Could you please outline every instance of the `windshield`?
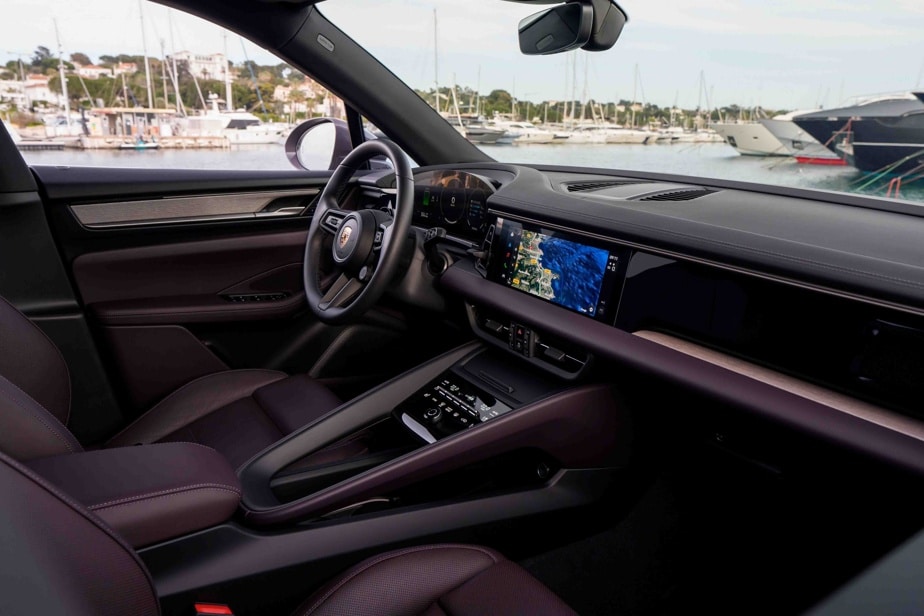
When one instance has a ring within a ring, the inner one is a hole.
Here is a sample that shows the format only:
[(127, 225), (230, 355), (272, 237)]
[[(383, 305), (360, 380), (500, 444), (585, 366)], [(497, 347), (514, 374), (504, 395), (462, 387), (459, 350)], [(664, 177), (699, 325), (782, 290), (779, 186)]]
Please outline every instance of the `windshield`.
[(598, 53), (579, 51), (547, 56), (523, 56), (517, 46), (517, 24), (522, 18), (546, 6), (487, 0), (450, 1), (332, 0), (319, 6), (326, 16), (368, 50), (482, 150), (499, 161), (597, 167), (667, 173), (924, 200), (924, 105), (914, 93), (924, 77), (924, 63), (918, 27), (924, 17), (924, 4), (905, 0), (888, 4), (835, 2), (831, 0), (786, 0), (774, 3), (721, 0), (620, 1), (630, 19), (614, 49)]

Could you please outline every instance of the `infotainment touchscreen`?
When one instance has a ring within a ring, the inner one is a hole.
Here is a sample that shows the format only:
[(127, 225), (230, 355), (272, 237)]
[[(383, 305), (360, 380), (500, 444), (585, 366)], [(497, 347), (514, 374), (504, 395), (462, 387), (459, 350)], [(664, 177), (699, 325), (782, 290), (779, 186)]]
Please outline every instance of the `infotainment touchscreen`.
[(572, 310), (600, 320), (608, 315), (608, 304), (613, 300), (613, 291), (620, 263), (618, 251), (596, 246), (560, 233), (529, 227), (515, 221), (498, 218), (494, 234), (489, 277), (493, 280)]

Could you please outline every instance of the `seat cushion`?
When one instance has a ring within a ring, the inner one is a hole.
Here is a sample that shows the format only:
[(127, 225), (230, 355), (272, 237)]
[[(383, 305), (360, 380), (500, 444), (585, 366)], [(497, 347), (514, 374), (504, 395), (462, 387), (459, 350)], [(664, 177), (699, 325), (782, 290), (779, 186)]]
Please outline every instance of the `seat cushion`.
[(477, 546), (444, 544), (421, 546), (399, 550), (372, 557), (338, 576), (315, 593), (294, 612), (295, 616), (375, 615), (380, 616), (417, 614), (431, 616), (443, 615), (460, 616), (494, 614), (544, 616), (572, 615), (576, 614), (554, 594), (519, 566), (492, 550)]
[(233, 467), (237, 467), (261, 450), (297, 429), (314, 421), (340, 405), (341, 401), (323, 385), (305, 375), (286, 377), (284, 373), (266, 370), (233, 370), (205, 376), (191, 382), (170, 395), (109, 441), (107, 447), (164, 442), (195, 442), (214, 448), (226, 457)]

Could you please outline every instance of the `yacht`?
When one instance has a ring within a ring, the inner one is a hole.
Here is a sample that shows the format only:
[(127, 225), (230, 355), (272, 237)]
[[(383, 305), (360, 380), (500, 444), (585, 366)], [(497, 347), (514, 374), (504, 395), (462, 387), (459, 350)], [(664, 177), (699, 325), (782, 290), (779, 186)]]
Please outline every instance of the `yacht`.
[[(508, 121), (495, 119), (485, 123), (490, 127), (503, 130), (509, 133), (516, 138), (516, 143), (537, 144), (548, 144), (556, 141), (556, 134), (550, 131), (537, 127), (529, 121)], [(566, 136), (560, 140), (566, 139)]]
[(579, 125), (573, 128), (569, 133), (569, 137), (567, 143), (574, 144), (605, 144), (607, 137), (614, 127), (592, 124), (587, 124), (585, 125)]
[[(864, 172), (896, 174), (906, 176), (920, 174), (924, 169), (924, 105), (920, 108), (891, 116), (862, 117), (854, 118), (847, 133), (848, 138), (839, 144), (838, 149), (844, 156), (847, 163)], [(924, 92), (916, 94), (924, 101)]]
[(753, 156), (789, 156), (789, 151), (766, 127), (757, 122), (743, 122), (737, 123), (727, 122), (711, 123), (711, 128), (723, 138), (727, 144), (734, 148), (739, 154)]
[(914, 93), (907, 93), (891, 94), (861, 99), (855, 104), (834, 109), (816, 111), (795, 116), (793, 122), (833, 153), (840, 156), (844, 154), (837, 147), (851, 129), (854, 122), (858, 119), (893, 118), (912, 112), (924, 110), (924, 105)]
[(654, 141), (654, 133), (637, 129), (629, 128), (618, 128), (610, 132), (606, 138), (606, 143), (611, 144), (646, 144)]
[(763, 118), (758, 120), (784, 147), (790, 155), (794, 156), (799, 163), (813, 164), (844, 165), (843, 159), (820, 143), (811, 135), (793, 121), (794, 118), (800, 115), (813, 112), (804, 110), (778, 115), (771, 119)]
[(513, 135), (508, 135), (506, 130), (499, 128), (486, 126), (480, 122), (467, 122), (459, 116), (446, 116), (445, 119), (451, 125), (462, 135), (472, 143), (477, 144), (493, 145), (500, 143), (512, 143), (515, 138)]
[(199, 137), (203, 136), (226, 137), (230, 145), (283, 144), (292, 128), (286, 123), (265, 123), (252, 113), (242, 110), (218, 110), (218, 96), (213, 93), (208, 96), (211, 107), (204, 115), (185, 117), (181, 131), (182, 136)]

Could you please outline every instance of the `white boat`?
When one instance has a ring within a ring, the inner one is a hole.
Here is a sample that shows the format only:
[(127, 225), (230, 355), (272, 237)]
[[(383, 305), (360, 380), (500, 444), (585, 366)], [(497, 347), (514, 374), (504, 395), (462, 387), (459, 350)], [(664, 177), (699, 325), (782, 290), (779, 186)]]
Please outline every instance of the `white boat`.
[(569, 137), (567, 143), (572, 144), (605, 144), (607, 135), (612, 128), (600, 125), (579, 125), (569, 132)]
[(664, 128), (657, 129), (657, 134), (653, 141), (659, 144), (671, 144), (683, 142), (690, 142), (693, 140), (692, 133), (688, 133), (681, 127), (675, 126)]
[(771, 119), (760, 119), (759, 121), (772, 135), (778, 139), (790, 155), (797, 157), (800, 161), (813, 162), (836, 161), (840, 158), (824, 146), (808, 133), (793, 122), (793, 118), (803, 113), (810, 113), (817, 110), (809, 110), (807, 111), (796, 111), (776, 116)]
[(556, 135), (550, 131), (537, 127), (530, 122), (524, 121), (507, 121), (495, 119), (487, 122), (486, 125), (493, 128), (503, 129), (515, 137), (517, 144), (548, 144), (556, 141)]
[(700, 129), (692, 133), (693, 137), (692, 141), (695, 143), (724, 143), (724, 138), (712, 129)]
[(254, 114), (242, 110), (230, 111), (222, 111), (218, 109), (217, 96), (210, 93), (209, 98), (212, 107), (202, 115), (186, 117), (181, 123), (180, 136), (193, 137), (226, 137), (230, 145), (284, 144), (291, 130), (289, 124), (275, 123), (264, 123)]
[(150, 150), (159, 149), (160, 145), (156, 140), (146, 141), (139, 137), (139, 138), (134, 141), (124, 141), (119, 145), (119, 149), (126, 150)]
[(650, 132), (637, 129), (625, 128), (619, 128), (611, 131), (606, 138), (606, 143), (611, 144), (645, 144), (654, 140), (655, 134)]
[(740, 154), (754, 156), (789, 156), (788, 150), (766, 127), (757, 122), (744, 122), (740, 123), (714, 123), (710, 125), (724, 140)]

